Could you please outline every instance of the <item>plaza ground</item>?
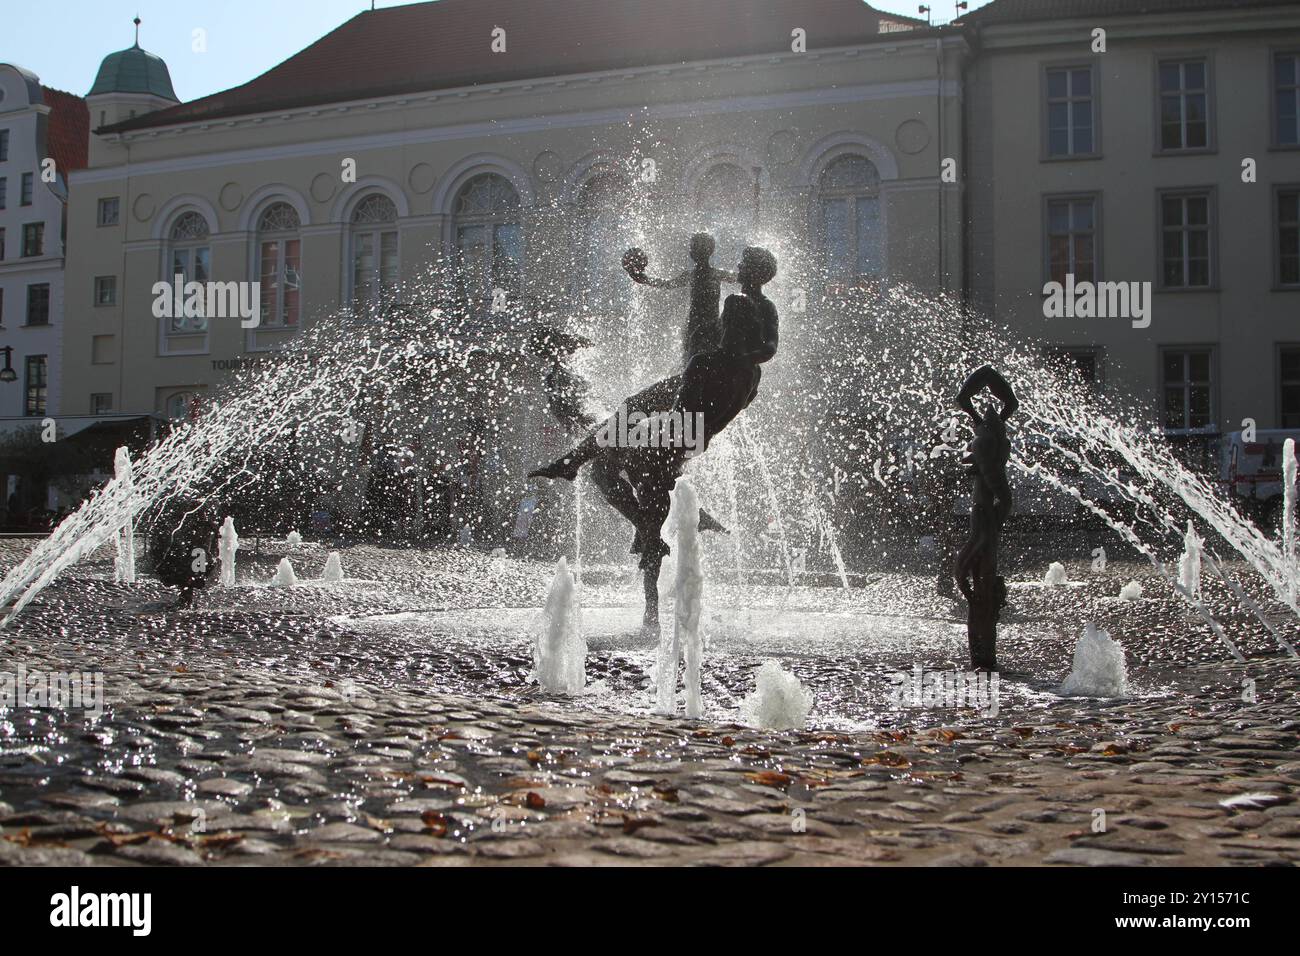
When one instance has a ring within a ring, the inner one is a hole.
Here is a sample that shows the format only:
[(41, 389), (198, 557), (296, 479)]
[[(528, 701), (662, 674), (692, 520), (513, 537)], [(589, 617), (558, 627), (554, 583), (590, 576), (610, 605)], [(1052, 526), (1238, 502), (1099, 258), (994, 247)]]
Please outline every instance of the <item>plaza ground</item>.
[[(173, 609), (174, 592), (146, 578), (132, 587), (114, 583), (109, 550), (82, 562), (39, 596), (0, 638), (0, 672), (100, 671), (108, 707), (94, 722), (78, 711), (0, 709), (0, 864), (650, 864), (1291, 865), (1300, 859), (1300, 668), (1258, 621), (1241, 613), (1219, 618), (1246, 660), (1240, 663), (1147, 566), (1113, 561), (1098, 574), (1084, 561), (1068, 565), (1070, 584), (1044, 589), (1039, 568), (1016, 569), (1000, 639), (1001, 689), (997, 716), (966, 708), (897, 708), (887, 699), (893, 672), (965, 670), (963, 612), (919, 573), (864, 574), (848, 589), (783, 583), (741, 584), (719, 566), (706, 579), (705, 717), (657, 716), (651, 706), (654, 637), (640, 632), (634, 568), (603, 566), (584, 569), (584, 629), (588, 636), (588, 691), (574, 700), (549, 696), (530, 683), (531, 643), (553, 566), (469, 551), (346, 547), (343, 585), (317, 584), (327, 550), (318, 544), (244, 543), (238, 587), (209, 589), (188, 612)], [(1124, 699), (1064, 698), (1057, 694), (1085, 620), (1107, 629), (1125, 647), (1131, 692)], [(740, 706), (762, 661), (773, 658), (801, 678), (816, 700), (805, 730), (768, 731), (742, 725)], [(266, 586), (283, 554), (290, 557), (304, 585), (291, 590)], [(0, 547), (5, 566), (19, 559), (32, 542), (7, 539)], [(1121, 601), (1118, 590), (1132, 578), (1144, 584), (1142, 601)], [(1272, 606), (1269, 620), (1294, 644), (1297, 628)], [(1218, 582), (1206, 582), (1210, 606), (1226, 607)]]

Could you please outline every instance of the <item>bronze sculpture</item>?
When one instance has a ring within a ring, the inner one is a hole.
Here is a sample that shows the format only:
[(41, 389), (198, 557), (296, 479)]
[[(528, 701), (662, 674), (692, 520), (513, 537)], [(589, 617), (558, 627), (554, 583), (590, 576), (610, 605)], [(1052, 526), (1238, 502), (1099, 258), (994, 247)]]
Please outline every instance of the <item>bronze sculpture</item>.
[[(601, 438), (610, 432), (597, 429), (554, 462), (530, 473), (529, 477), (574, 480), (582, 465), (593, 460), (598, 483), (607, 500), (635, 526), (636, 534), (632, 550), (640, 555), (646, 603), (644, 621), (649, 627), (658, 625), (657, 580), (662, 558), (669, 552), (659, 533), (669, 510), (669, 493), (692, 454), (707, 449), (708, 443), (754, 400), (761, 377), (761, 365), (776, 355), (780, 323), (775, 306), (762, 292), (762, 287), (776, 275), (777, 262), (770, 252), (759, 248), (746, 248), (737, 271), (743, 292), (728, 296), (720, 320), (721, 336), (714, 346), (691, 356), (684, 372), (653, 385), (627, 400), (623, 406), (651, 413), (663, 411), (701, 417), (702, 447), (691, 449), (675, 445), (647, 447), (609, 447)], [(624, 260), (630, 271), (643, 269), (631, 249)], [(701, 513), (701, 528), (706, 530), (705, 515)]]
[[(968, 602), (968, 636), (972, 666), (976, 670), (996, 671), (996, 630), (999, 613), (1006, 602), (1007, 591), (1005, 580), (998, 572), (998, 551), (1003, 523), (1014, 507), (1006, 471), (1010, 450), (1005, 422), (1018, 409), (1019, 403), (1007, 379), (987, 364), (971, 374), (961, 388), (956, 404), (971, 417), (975, 434), (962, 461), (973, 481), (969, 539), (955, 557), (954, 572), (958, 586)], [(979, 414), (972, 399), (986, 387), (1001, 404), (1001, 410), (989, 405)]]

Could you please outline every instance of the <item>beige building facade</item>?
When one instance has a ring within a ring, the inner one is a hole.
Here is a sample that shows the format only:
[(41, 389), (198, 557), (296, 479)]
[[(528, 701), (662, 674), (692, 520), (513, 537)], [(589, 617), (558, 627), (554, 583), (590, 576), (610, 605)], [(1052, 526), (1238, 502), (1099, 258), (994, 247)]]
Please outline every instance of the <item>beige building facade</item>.
[[(965, 78), (969, 148), (967, 171), (968, 290), (973, 304), (1096, 379), (1104, 392), (1149, 411), (1166, 433), (1207, 449), (1213, 436), (1242, 428), (1248, 418), (1259, 427), (1300, 427), (1300, 260), (1296, 220), (1300, 181), (1297, 94), (1300, 85), (1300, 4), (1152, 2), (1135, 14), (1131, 5), (1048, 0), (1029, 11), (1015, 0), (997, 0), (966, 18), (975, 52)], [(1044, 287), (1071, 274), (1076, 282), (1150, 283), (1149, 314), (1072, 318), (1046, 314)]]
[[(439, 253), (459, 258), (484, 292), (504, 284), (522, 295), (565, 291), (574, 270), (573, 250), (591, 241), (584, 205), (599, 202), (603, 189), (644, 191), (649, 226), (616, 222), (598, 253), (616, 262), (624, 242), (660, 230), (675, 236), (683, 258), (656, 267), (681, 269), (689, 232), (735, 220), (726, 211), (762, 204), (762, 234), (793, 237), (847, 279), (897, 277), (929, 289), (958, 290), (962, 276), (959, 190), (939, 179), (940, 158), (961, 139), (960, 82), (966, 41), (908, 25), (874, 24), (871, 40), (838, 47), (832, 39), (795, 53), (782, 29), (783, 46), (761, 55), (455, 87), (132, 128), (104, 127), (92, 134), (90, 169), (74, 176), (68, 231), (79, 238), (70, 261), (64, 410), (180, 415), (235, 366), (291, 341), (301, 327), (353, 305), (360, 316), (380, 288), (416, 275)], [(180, 273), (190, 278), (262, 283), (258, 328), (228, 317), (194, 321), (154, 317), (155, 285)], [(120, 292), (112, 305), (91, 305), (96, 277), (112, 275)], [(753, 235), (743, 228), (720, 236), (719, 263)], [(97, 227), (96, 210), (113, 202), (123, 211), (115, 228)], [(361, 15), (380, 31), (387, 10)]]

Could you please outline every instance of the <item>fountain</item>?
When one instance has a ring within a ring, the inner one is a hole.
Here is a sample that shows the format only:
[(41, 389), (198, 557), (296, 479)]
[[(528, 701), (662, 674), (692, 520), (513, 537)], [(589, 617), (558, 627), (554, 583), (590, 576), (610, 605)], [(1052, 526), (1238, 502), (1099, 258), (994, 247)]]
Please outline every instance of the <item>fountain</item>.
[(791, 730), (804, 728), (813, 705), (813, 695), (798, 679), (795, 675), (784, 670), (777, 660), (767, 660), (755, 674), (755, 691), (741, 701), (740, 710), (742, 720), (753, 726), (771, 730)]
[(340, 554), (336, 551), (331, 551), (328, 555), (322, 574), (321, 581), (328, 584), (338, 584), (344, 582), (344, 576)]
[(533, 649), (534, 677), (543, 689), (550, 693), (572, 695), (580, 693), (586, 684), (585, 663), (587, 648), (581, 625), (581, 592), (577, 575), (569, 570), (566, 559), (561, 556), (546, 599), (541, 626), (537, 632)]
[(234, 587), (236, 582), (236, 553), (239, 547), (239, 539), (232, 517), (226, 516), (223, 521), (221, 528), (218, 550), (220, 566), (220, 584), (225, 587)]
[(1126, 663), (1123, 649), (1107, 632), (1088, 622), (1076, 646), (1071, 671), (1059, 689), (1062, 696), (1121, 697), (1128, 695)]
[(701, 673), (703, 649), (701, 622), (704, 573), (699, 530), (699, 504), (695, 490), (689, 479), (679, 478), (673, 490), (667, 528), (675, 530), (677, 569), (674, 589), (675, 603), (673, 629), (660, 633), (656, 668), (657, 680), (656, 700), (659, 713), (672, 714), (676, 709), (678, 663), (685, 658), (686, 695), (685, 712), (687, 717), (696, 718), (702, 716)]
[(1188, 520), (1184, 540), (1184, 551), (1179, 561), (1179, 582), (1184, 590), (1197, 601), (1201, 601), (1201, 569), (1204, 540), (1196, 533), (1192, 521)]
[(1288, 582), (1288, 596), (1291, 604), (1295, 606), (1297, 585), (1296, 544), (1296, 504), (1297, 482), (1297, 462), (1294, 439), (1286, 438), (1283, 445), (1283, 486), (1284, 502), (1282, 524), (1283, 551), (1285, 558), (1286, 577)]
[(136, 582), (134, 515), (133, 503), (131, 497), (133, 489), (132, 464), (128, 449), (120, 446), (115, 452), (115, 478), (120, 483), (127, 499), (125, 519), (116, 536), (117, 557), (116, 568), (116, 578), (120, 583), (132, 584)]
[(289, 588), (296, 587), (298, 583), (296, 574), (288, 557), (282, 557), (278, 565), (276, 572), (270, 583), (274, 587)]
[[(825, 287), (810, 253), (745, 222), (746, 240), (773, 248), (782, 268), (765, 293), (782, 306), (781, 355), (764, 367), (761, 394), (676, 484), (668, 533), (675, 560), (673, 623), (654, 642), (639, 633), (646, 671), (659, 659), (653, 706), (675, 712), (679, 661), (686, 659), (686, 714), (711, 716), (739, 705), (717, 693), (703, 658), (704, 634), (750, 651), (723, 628), (785, 628), (792, 651), (841, 611), (830, 630), (874, 653), (872, 623), (851, 618), (851, 602), (863, 588), (915, 568), (916, 542), (958, 509), (945, 495), (965, 438), (987, 426), (968, 414), (965, 426), (950, 425), (952, 398), (971, 368), (991, 360), (1031, 401), (1006, 423), (1005, 469), (1018, 514), (999, 517), (1001, 494), (972, 523), (987, 542), (1037, 499), (1053, 495), (1076, 507), (1093, 535), (1107, 535), (1151, 565), (1147, 598), (1172, 597), (1193, 610), (1212, 653), (1243, 656), (1221, 622), (1255, 618), (1288, 654), (1297, 616), (1293, 484), (1281, 541), (1244, 519), (1214, 481), (1171, 456), (1163, 438), (1122, 394), (1100, 395), (1044, 362), (1038, 347), (972, 314), (961, 302), (898, 284), (829, 288), (815, 311), (785, 308), (796, 290)], [(540, 410), (546, 373), (527, 337), (540, 324), (573, 335), (572, 364), (591, 388), (574, 406), (596, 423), (623, 397), (677, 370), (683, 306), (658, 289), (633, 286), (626, 309), (598, 314), (539, 293), (512, 297), (500, 313), (486, 313), (466, 300), (467, 278), (455, 262), (435, 257), (421, 274), (393, 291), (372, 319), (342, 311), (302, 329), (273, 359), (241, 369), (193, 419), (178, 423), (95, 493), (0, 579), (7, 626), (49, 585), (99, 548), (117, 542), (124, 582), (131, 548), (122, 529), (157, 530), (169, 502), (187, 512), (206, 501), (226, 517), (216, 546), (223, 585), (233, 586), (238, 527), (278, 535), (306, 524), (314, 509), (328, 512), (345, 537), (402, 548), (449, 545), (461, 533), (469, 550), (507, 549), (477, 573), (505, 581), (526, 560), (542, 575), (529, 614), (544, 600), (554, 613), (536, 638), (539, 681), (557, 693), (577, 693), (574, 628), (581, 600), (600, 588), (608, 608), (587, 599), (584, 620), (612, 620), (639, 599), (626, 524), (590, 487), (527, 489), (525, 472), (570, 442)], [(995, 550), (971, 547), (962, 566), (972, 601), (967, 638), (975, 663), (994, 665), (1002, 579)], [(682, 257), (681, 234), (629, 208), (630, 236), (660, 262)], [(709, 615), (702, 611), (703, 554), (699, 535), (681, 515), (703, 509), (723, 517), (729, 531), (709, 568)], [(1178, 563), (1190, 520), (1204, 537), (1199, 561), (1228, 587), (1196, 587)], [(893, 583), (900, 610), (926, 584), (915, 577)], [(340, 553), (330, 553), (321, 581), (342, 580)], [(406, 525), (378, 520), (377, 502), (411, 517)], [(532, 496), (531, 520), (514, 536), (523, 496)], [(550, 570), (576, 539), (576, 553), (551, 580)], [(1133, 581), (1120, 595), (1136, 602), (1144, 587)], [(577, 632), (599, 654), (611, 646)], [(602, 636), (623, 636), (621, 617)]]

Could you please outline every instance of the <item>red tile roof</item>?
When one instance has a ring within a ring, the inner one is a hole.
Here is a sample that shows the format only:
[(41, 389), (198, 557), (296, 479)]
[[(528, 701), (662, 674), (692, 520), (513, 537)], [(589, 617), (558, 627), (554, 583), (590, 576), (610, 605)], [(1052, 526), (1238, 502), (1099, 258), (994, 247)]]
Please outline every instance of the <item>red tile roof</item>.
[(993, 0), (993, 2), (974, 10), (954, 22), (961, 24), (983, 24), (1054, 19), (1073, 19), (1097, 16), (1134, 16), (1146, 14), (1258, 8), (1300, 5), (1296, 0)]
[[(392, 95), (517, 80), (768, 53), (789, 53), (793, 28), (806, 29), (808, 50), (877, 41), (897, 34), (882, 34), (882, 27), (926, 29), (923, 21), (878, 12), (861, 0), (489, 0), (440, 0), (363, 12), (286, 61), (242, 86), (129, 120), (111, 129), (127, 130)], [(506, 30), (507, 52), (491, 53), (492, 30), (498, 26)]]
[(46, 134), (46, 151), (55, 161), (57, 171), (64, 176), (71, 171), (86, 168), (88, 163), (89, 114), (86, 102), (83, 98), (67, 92), (41, 86), (44, 104), (51, 107)]

